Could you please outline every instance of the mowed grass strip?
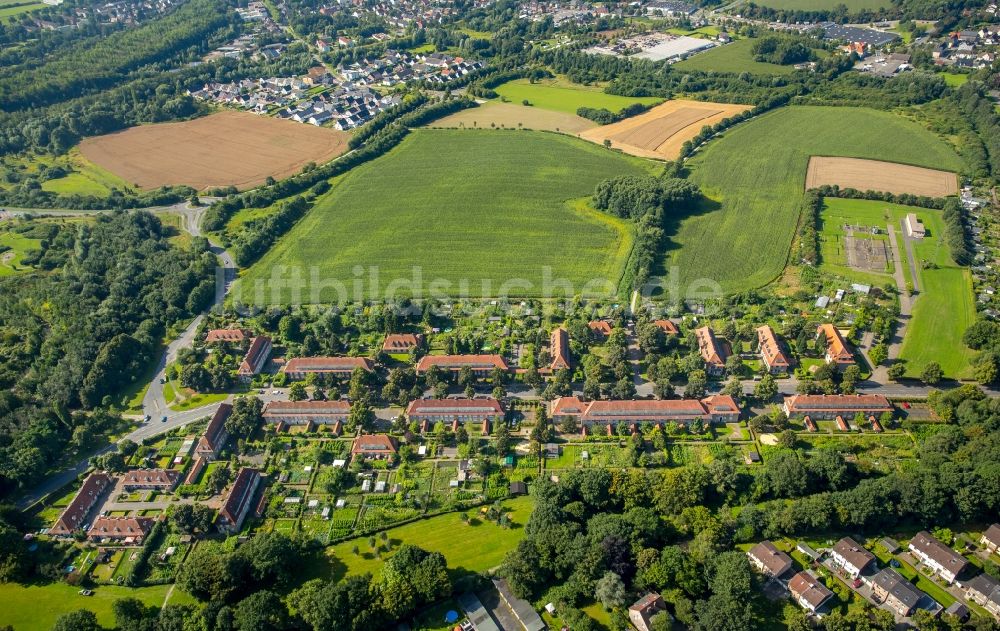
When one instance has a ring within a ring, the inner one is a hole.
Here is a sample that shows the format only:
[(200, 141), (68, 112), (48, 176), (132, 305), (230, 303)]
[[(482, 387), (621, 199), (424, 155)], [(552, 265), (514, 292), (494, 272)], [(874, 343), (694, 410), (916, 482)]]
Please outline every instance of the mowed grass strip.
[[(403, 544), (414, 544), (428, 551), (444, 553), (450, 571), (458, 575), (468, 572), (482, 572), (499, 565), (508, 551), (514, 548), (523, 536), (524, 530), (534, 504), (533, 498), (526, 496), (502, 502), (503, 506), (510, 511), (511, 527), (504, 529), (491, 522), (479, 520), (475, 508), (467, 513), (473, 518), (467, 523), (461, 520), (458, 513), (451, 513), (418, 521), (388, 530), (387, 535), (394, 550)], [(376, 558), (365, 537), (345, 541), (327, 550), (328, 555), (333, 558), (331, 580), (339, 580), (345, 576), (369, 573), (377, 576), (383, 563), (393, 552), (383, 553), (381, 559)], [(356, 556), (352, 551), (355, 545), (360, 552)], [(384, 545), (379, 536), (376, 545)]]
[(916, 123), (890, 113), (861, 108), (805, 106), (792, 106), (773, 111), (728, 131), (689, 161), (691, 177), (718, 206), (714, 209), (682, 219), (668, 247), (665, 267), (677, 266), (683, 288), (698, 278), (719, 283), (724, 291), (735, 292), (762, 286), (777, 278), (784, 267), (796, 227), (809, 157), (813, 155), (841, 156), (876, 159), (954, 171), (962, 169), (960, 159), (946, 143)]
[(752, 51), (754, 39), (748, 38), (736, 40), (728, 44), (716, 47), (690, 57), (673, 65), (679, 70), (692, 71), (736, 73), (748, 72), (752, 74), (789, 74), (794, 71), (793, 65), (782, 65), (755, 61)]
[[(333, 284), (340, 281), (351, 294), (348, 298), (427, 295), (429, 288), (442, 297), (461, 297), (465, 281), (469, 297), (545, 296), (545, 277), (567, 280), (573, 293), (607, 293), (607, 286), (587, 292), (583, 287), (594, 278), (618, 284), (632, 244), (631, 228), (625, 221), (580, 206), (579, 199), (591, 195), (597, 183), (611, 176), (651, 172), (653, 165), (561, 134), (523, 131), (417, 130), (387, 155), (359, 167), (343, 177), (275, 247), (243, 275), (233, 295), (244, 302), (286, 303), (296, 298), (290, 290), (271, 290), (272, 271), (287, 277), (297, 269), (304, 289), (297, 298), (304, 303), (333, 303), (341, 298)], [(354, 279), (363, 283), (364, 295), (355, 296)], [(397, 279), (410, 282), (388, 287)]]
[(657, 97), (626, 97), (604, 93), (599, 87), (574, 84), (560, 80), (554, 80), (530, 83), (528, 79), (521, 79), (506, 83), (493, 90), (514, 103), (521, 104), (525, 99), (534, 107), (575, 114), (580, 107), (604, 108), (616, 113), (627, 106), (637, 103), (648, 105), (655, 105), (665, 100)]
[[(42, 585), (31, 585), (25, 586), (14, 583), (4, 583), (0, 585), (0, 625), (9, 625), (18, 631), (47, 631), (52, 628), (57, 617), (78, 609), (87, 609), (95, 613), (100, 624), (108, 629), (114, 626), (112, 607), (114, 601), (123, 598), (137, 598), (146, 605), (158, 608), (162, 606), (171, 585), (136, 588), (113, 586), (100, 586), (93, 588), (94, 594), (89, 597), (78, 595), (80, 587), (61, 582)], [(191, 598), (176, 588), (170, 598), (170, 603), (191, 603)]]

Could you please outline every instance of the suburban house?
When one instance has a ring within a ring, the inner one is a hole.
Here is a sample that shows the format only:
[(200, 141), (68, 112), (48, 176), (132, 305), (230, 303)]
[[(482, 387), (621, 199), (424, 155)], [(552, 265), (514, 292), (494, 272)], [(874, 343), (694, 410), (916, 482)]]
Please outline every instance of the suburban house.
[(833, 597), (833, 592), (824, 585), (821, 580), (807, 571), (797, 572), (790, 580), (788, 586), (794, 600), (803, 608), (810, 612), (814, 613)]
[(488, 376), (495, 369), (506, 371), (510, 369), (502, 356), (493, 354), (483, 354), (479, 355), (426, 355), (419, 360), (416, 366), (416, 373), (423, 374), (435, 366), (442, 371), (457, 373), (465, 367), (469, 367), (475, 376), (482, 378)]
[(550, 343), (550, 355), (552, 359), (549, 369), (553, 372), (570, 368), (569, 336), (567, 330), (561, 327), (557, 327), (551, 334)]
[(272, 349), (272, 343), (270, 338), (266, 336), (256, 336), (252, 341), (239, 367), (237, 373), (241, 380), (246, 381), (251, 381), (253, 377), (260, 373), (268, 360)]
[(711, 376), (721, 376), (725, 370), (725, 363), (728, 353), (723, 347), (723, 345), (716, 337), (712, 329), (706, 326), (694, 330), (696, 336), (700, 353), (704, 361), (706, 373)]
[(313, 401), (302, 400), (304, 401), (271, 401), (265, 404), (262, 415), (266, 423), (272, 424), (281, 423), (289, 425), (333, 425), (339, 422), (346, 422), (351, 406), (347, 401), (341, 400)]
[(180, 473), (174, 470), (154, 469), (135, 469), (125, 472), (122, 481), (122, 487), (127, 491), (144, 490), (173, 491), (180, 479)]
[(922, 530), (911, 539), (908, 548), (912, 553), (950, 585), (969, 565), (969, 561), (929, 533)]
[(238, 473), (218, 515), (216, 524), (219, 530), (232, 534), (240, 530), (253, 505), (253, 499), (256, 491), (260, 484), (262, 479), (258, 470), (248, 467), (242, 467)]
[(411, 401), (407, 407), (406, 418), (411, 422), (426, 423), (429, 427), (440, 421), (455, 426), (468, 423), (492, 423), (504, 419), (504, 410), (500, 402), (491, 397), (471, 399), (423, 399)]
[(251, 339), (252, 333), (246, 329), (212, 329), (206, 334), (205, 341), (206, 344), (220, 344), (224, 343), (241, 344)]
[(602, 320), (596, 320), (588, 322), (588, 328), (595, 337), (599, 339), (605, 339), (610, 336), (612, 330), (612, 326), (609, 322)]
[(757, 571), (771, 578), (779, 578), (791, 570), (793, 566), (793, 561), (789, 555), (777, 549), (772, 542), (765, 540), (752, 547), (747, 553), (751, 563)]
[(926, 233), (924, 225), (922, 223), (917, 217), (915, 213), (908, 213), (905, 218), (904, 222), (908, 236), (914, 239), (921, 239), (925, 237)]
[(385, 434), (364, 434), (359, 436), (354, 440), (351, 452), (352, 458), (359, 455), (365, 457), (379, 459), (386, 459), (396, 454), (397, 450), (395, 439)]
[(556, 423), (562, 418), (574, 415), (584, 426), (601, 425), (611, 425), (619, 423), (647, 423), (651, 424), (671, 422), (685, 424), (700, 419), (707, 424), (721, 424), (738, 421), (741, 410), (733, 398), (727, 395), (713, 395), (700, 400), (694, 399), (659, 400), (596, 400), (585, 403), (575, 396), (557, 398), (550, 405), (550, 415)]
[(105, 493), (113, 485), (114, 479), (107, 473), (99, 472), (90, 474), (83, 483), (80, 489), (69, 504), (62, 512), (49, 531), (50, 535), (67, 536), (83, 527), (87, 516)]
[(827, 364), (832, 364), (835, 368), (839, 370), (855, 364), (853, 353), (837, 328), (832, 323), (825, 323), (818, 326), (817, 331), (817, 339), (821, 336), (825, 337), (827, 350), (824, 357)]
[(788, 372), (791, 366), (791, 362), (776, 334), (769, 325), (763, 325), (756, 329), (758, 340), (760, 356), (764, 365), (771, 374), (783, 374)]
[(199, 439), (195, 449), (195, 454), (208, 460), (213, 460), (227, 441), (229, 436), (225, 426), (225, 422), (232, 412), (232, 404), (222, 403), (212, 416), (203, 435)]
[(421, 334), (415, 334), (405, 333), (403, 334), (388, 334), (385, 339), (382, 346), (382, 351), (391, 354), (408, 354), (412, 349), (422, 347), (424, 336)]
[(885, 604), (890, 609), (899, 616), (910, 616), (914, 611), (925, 594), (915, 587), (895, 570), (891, 568), (885, 568), (876, 574), (871, 581), (873, 599)]
[(867, 417), (880, 415), (887, 412), (892, 413), (893, 407), (885, 396), (878, 394), (869, 394), (809, 395), (799, 394), (785, 397), (783, 403), (783, 410), (789, 418), (804, 416), (808, 416), (812, 419), (827, 420), (833, 420), (839, 417), (848, 417), (852, 418), (860, 412)]
[(830, 553), (830, 559), (833, 565), (837, 567), (850, 578), (855, 579), (867, 570), (875, 566), (876, 556), (850, 537), (844, 537), (836, 543)]
[(630, 621), (637, 631), (651, 631), (650, 619), (658, 613), (667, 611), (666, 605), (664, 600), (659, 594), (651, 592), (647, 594), (630, 606), (628, 610), (628, 615)]
[(652, 321), (652, 324), (664, 332), (665, 335), (679, 335), (679, 331), (676, 325), (670, 320), (664, 319)]
[(965, 591), (966, 597), (973, 602), (981, 606), (991, 613), (994, 617), (1000, 620), (1000, 581), (985, 573), (982, 573), (963, 583)]
[(308, 374), (331, 374), (341, 378), (350, 377), (354, 370), (359, 368), (368, 372), (374, 372), (374, 365), (370, 359), (362, 357), (301, 357), (288, 360), (281, 370), (290, 378), (296, 380), (304, 379)]
[(992, 524), (982, 535), (979, 540), (979, 543), (991, 553), (996, 553), (1000, 548), (1000, 524)]
[(94, 542), (111, 541), (129, 544), (141, 544), (152, 528), (155, 521), (153, 517), (99, 516), (88, 531), (87, 536), (89, 540)]

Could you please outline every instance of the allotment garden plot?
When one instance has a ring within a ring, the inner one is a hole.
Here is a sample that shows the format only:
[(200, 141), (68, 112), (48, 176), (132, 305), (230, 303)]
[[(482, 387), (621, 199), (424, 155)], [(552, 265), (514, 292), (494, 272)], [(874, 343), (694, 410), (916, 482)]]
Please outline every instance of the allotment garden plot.
[(130, 183), (145, 189), (171, 185), (187, 185), (199, 189), (232, 186), (250, 188), (264, 183), (268, 176), (279, 179), (292, 175), (311, 162), (325, 162), (347, 151), (348, 133), (242, 112), (226, 111), (184, 122), (137, 126), (117, 133), (86, 139), (80, 145), (81, 154), (88, 160)]
[[(619, 282), (633, 240), (626, 222), (588, 208), (586, 202), (598, 182), (615, 175), (648, 173), (653, 165), (567, 136), (542, 132), (467, 130), (418, 130), (386, 156), (356, 168), (339, 181), (273, 249), (244, 274), (233, 294), (241, 301), (329, 303), (339, 300), (337, 282), (356, 299), (428, 294), (431, 289), (444, 297), (455, 296), (545, 296), (546, 279), (561, 279), (561, 286), (576, 293), (605, 294)], [(274, 274), (287, 282), (293, 273), (300, 273), (298, 296), (270, 282)], [(356, 278), (364, 295), (354, 296)], [(604, 282), (586, 287), (593, 278)]]

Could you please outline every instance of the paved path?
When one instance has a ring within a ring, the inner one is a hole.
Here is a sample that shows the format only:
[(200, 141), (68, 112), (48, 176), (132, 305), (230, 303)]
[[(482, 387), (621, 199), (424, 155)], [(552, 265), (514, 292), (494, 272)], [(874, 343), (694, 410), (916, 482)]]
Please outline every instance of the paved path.
[[(893, 256), (894, 270), (893, 277), (897, 285), (900, 311), (897, 325), (888, 344), (888, 356), (890, 361), (898, 359), (904, 337), (912, 312), (912, 298), (907, 287), (905, 274), (903, 268), (901, 255), (894, 227), (887, 224), (887, 232)], [(871, 380), (880, 383), (889, 383), (886, 366), (875, 367)]]

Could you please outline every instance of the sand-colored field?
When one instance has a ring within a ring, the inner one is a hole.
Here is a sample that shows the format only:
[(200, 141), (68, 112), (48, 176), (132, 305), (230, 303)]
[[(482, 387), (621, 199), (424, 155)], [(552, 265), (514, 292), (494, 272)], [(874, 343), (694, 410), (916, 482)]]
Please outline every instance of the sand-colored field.
[(189, 121), (139, 126), (108, 135), (84, 139), (79, 148), (85, 158), (131, 183), (143, 188), (153, 188), (166, 185), (188, 185), (200, 190), (213, 187), (230, 186), (249, 188), (262, 184), (268, 176), (280, 179), (298, 172), (309, 162), (324, 163), (347, 151), (348, 133), (244, 112), (225, 111)]
[(602, 145), (605, 140), (610, 140), (613, 147), (632, 155), (657, 159), (673, 159), (677, 157), (684, 142), (698, 134), (703, 126), (712, 125), (735, 114), (751, 108), (752, 106), (695, 101), (679, 99), (669, 101), (655, 107), (644, 113), (613, 124), (594, 128), (579, 134), (583, 138)]
[(595, 122), (573, 114), (510, 103), (488, 102), (477, 107), (463, 110), (431, 123), (431, 127), (470, 128), (488, 128), (494, 127), (516, 128), (520, 126), (525, 129), (557, 131), (574, 134), (597, 126)]
[(814, 188), (824, 185), (836, 185), (842, 188), (851, 188), (863, 191), (871, 190), (896, 194), (909, 194), (933, 197), (940, 197), (956, 194), (958, 190), (958, 182), (956, 173), (883, 161), (851, 158), (814, 156), (810, 158), (806, 179), (806, 189)]

